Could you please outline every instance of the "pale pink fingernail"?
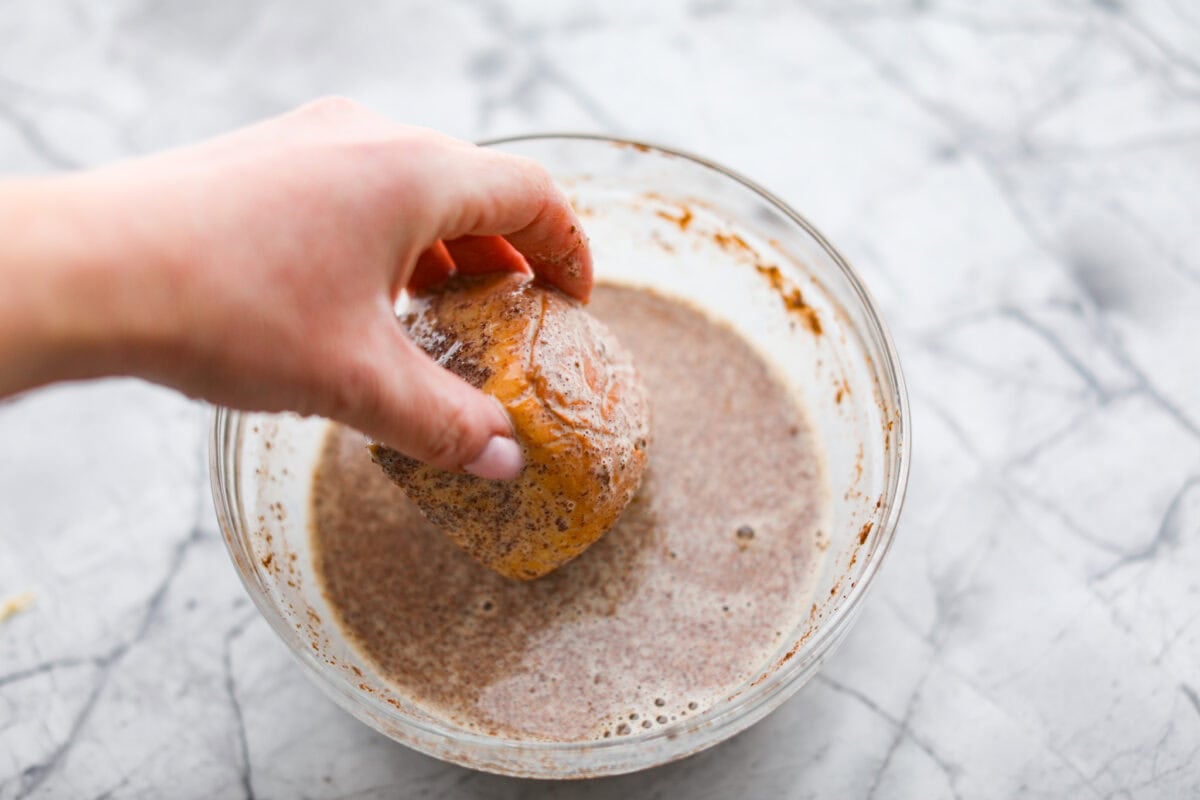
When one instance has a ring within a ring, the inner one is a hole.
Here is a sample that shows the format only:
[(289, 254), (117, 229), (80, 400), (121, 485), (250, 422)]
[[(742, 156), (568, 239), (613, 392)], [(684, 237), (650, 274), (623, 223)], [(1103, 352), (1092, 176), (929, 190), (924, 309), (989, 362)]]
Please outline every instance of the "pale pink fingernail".
[(523, 470), (524, 462), (520, 445), (514, 439), (494, 434), (474, 461), (464, 466), (465, 471), (478, 477), (491, 480), (509, 480), (514, 478)]

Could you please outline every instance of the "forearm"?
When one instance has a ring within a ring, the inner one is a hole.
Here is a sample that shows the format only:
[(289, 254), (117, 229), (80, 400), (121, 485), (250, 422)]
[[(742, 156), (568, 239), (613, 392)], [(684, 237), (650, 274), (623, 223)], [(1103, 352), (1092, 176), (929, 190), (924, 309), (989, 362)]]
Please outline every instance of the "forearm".
[(148, 277), (153, 274), (144, 237), (130, 236), (121, 219), (121, 196), (112, 196), (94, 175), (0, 182), (0, 397), (57, 381), (136, 372), (137, 353), (154, 351), (155, 341), (161, 338), (159, 301), (164, 290)]

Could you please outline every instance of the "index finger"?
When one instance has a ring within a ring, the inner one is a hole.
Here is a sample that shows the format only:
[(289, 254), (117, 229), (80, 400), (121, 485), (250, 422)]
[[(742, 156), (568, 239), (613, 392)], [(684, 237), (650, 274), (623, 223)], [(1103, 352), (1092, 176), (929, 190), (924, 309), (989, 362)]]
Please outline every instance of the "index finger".
[(502, 236), (521, 254), (537, 276), (586, 303), (593, 285), (592, 259), (587, 237), (579, 220), (565, 195), (542, 166), (529, 159), (484, 148), (446, 150), (428, 162), (440, 190), (435, 192), (436, 238), (449, 242), (464, 236)]

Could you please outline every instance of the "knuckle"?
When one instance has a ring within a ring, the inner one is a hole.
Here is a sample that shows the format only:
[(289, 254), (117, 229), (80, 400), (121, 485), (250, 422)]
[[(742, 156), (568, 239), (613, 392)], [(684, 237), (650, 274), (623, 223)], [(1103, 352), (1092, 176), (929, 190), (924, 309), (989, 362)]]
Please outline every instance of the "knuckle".
[(539, 162), (531, 158), (523, 156), (513, 156), (513, 167), (526, 185), (527, 190), (538, 195), (547, 195), (555, 190), (555, 184), (549, 171)]
[(319, 119), (336, 118), (355, 115), (362, 112), (363, 108), (358, 102), (347, 97), (339, 95), (327, 95), (314, 100), (301, 107), (300, 111), (308, 116)]
[(351, 361), (340, 370), (338, 377), (329, 390), (329, 407), (326, 413), (332, 418), (350, 422), (355, 425), (374, 427), (368, 424), (382, 412), (382, 399), (381, 380), (377, 370), (371, 364), (358, 361)]
[(437, 466), (448, 469), (457, 469), (469, 461), (475, 454), (470, 452), (473, 438), (472, 433), (472, 422), (468, 404), (459, 398), (446, 399), (437, 411), (436, 425), (431, 429), (425, 456), (428, 462)]

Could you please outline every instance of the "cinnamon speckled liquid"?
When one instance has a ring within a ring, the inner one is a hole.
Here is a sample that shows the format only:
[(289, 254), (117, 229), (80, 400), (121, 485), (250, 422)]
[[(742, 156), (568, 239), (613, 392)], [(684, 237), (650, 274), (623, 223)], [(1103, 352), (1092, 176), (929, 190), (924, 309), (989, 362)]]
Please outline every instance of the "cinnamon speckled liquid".
[(429, 524), (372, 462), (359, 433), (331, 426), (313, 482), (313, 554), (325, 594), (346, 636), (387, 681), (430, 714), (481, 733), (528, 740), (583, 741), (629, 735), (696, 714), (726, 697), (766, 666), (770, 657), (808, 616), (821, 559), (828, 504), (827, 481), (812, 430), (798, 401), (760, 355), (734, 332), (688, 306), (644, 290), (600, 285), (590, 307), (633, 353), (651, 397), (653, 441), (643, 488), (613, 530), (577, 559), (542, 580), (523, 584), (498, 576), (473, 561)]

